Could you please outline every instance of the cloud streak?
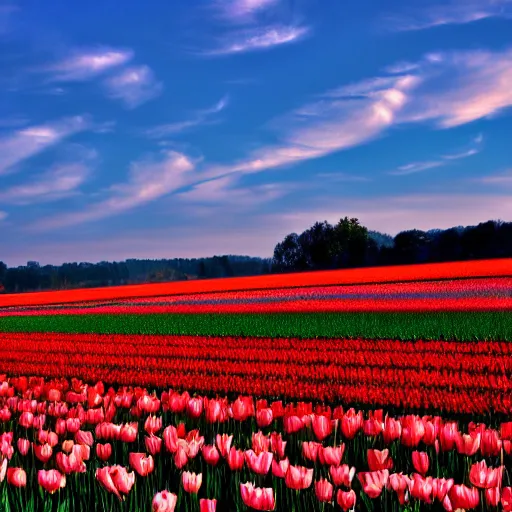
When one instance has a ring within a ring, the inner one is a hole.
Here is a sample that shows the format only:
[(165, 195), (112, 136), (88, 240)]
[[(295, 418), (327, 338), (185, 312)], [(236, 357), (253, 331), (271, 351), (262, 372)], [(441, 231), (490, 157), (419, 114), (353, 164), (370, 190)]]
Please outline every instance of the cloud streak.
[(421, 11), (417, 11), (415, 15), (407, 17), (396, 17), (392, 20), (393, 24), (398, 30), (407, 31), (422, 30), (442, 26), (454, 24), (465, 24), (487, 19), (492, 18), (512, 18), (512, 2), (509, 0), (466, 0), (464, 1), (452, 0), (441, 4), (433, 5), (428, 8)]
[(91, 124), (87, 116), (77, 116), (41, 125), (35, 125), (12, 132), (0, 139), (0, 175), (12, 171), (14, 166), (31, 157), (59, 143), (63, 140), (81, 131), (88, 129)]
[(41, 70), (52, 74), (50, 81), (66, 82), (89, 80), (109, 70), (125, 64), (133, 58), (133, 51), (126, 49), (122, 49), (101, 48), (94, 50), (86, 50), (76, 51), (69, 57), (57, 63), (47, 66)]
[(127, 108), (132, 109), (137, 107), (144, 103), (157, 97), (163, 92), (163, 86), (162, 82), (157, 81), (153, 72), (149, 67), (144, 65), (142, 66), (128, 68), (109, 78), (104, 83), (110, 97), (116, 99), (121, 100)]
[(11, 187), (0, 193), (0, 203), (6, 203), (20, 205), (27, 205), (37, 203), (54, 201), (77, 194), (77, 188), (85, 182), (90, 173), (90, 169), (84, 163), (71, 163), (56, 166), (41, 175), (37, 178), (28, 183)]
[(210, 108), (198, 111), (189, 119), (178, 122), (159, 125), (153, 128), (146, 130), (145, 133), (148, 137), (158, 139), (170, 135), (174, 135), (211, 122), (208, 118), (223, 111), (229, 105), (229, 97), (226, 95)]
[(89, 205), (84, 211), (72, 212), (63, 217), (62, 215), (38, 221), (28, 228), (32, 231), (48, 230), (70, 226), (101, 219), (127, 211), (166, 195), (190, 183), (190, 175), (196, 164), (184, 154), (174, 151), (163, 151), (161, 161), (141, 161), (132, 163), (127, 182), (112, 185), (106, 192), (106, 199)]
[(280, 0), (218, 0), (214, 5), (221, 13), (222, 17), (236, 23), (245, 23), (254, 21), (254, 16), (277, 5)]
[(306, 37), (310, 31), (309, 27), (301, 26), (274, 25), (270, 26), (247, 29), (228, 34), (220, 43), (218, 47), (211, 50), (206, 50), (200, 53), (206, 56), (218, 56), (238, 54), (250, 52), (268, 50), (279, 46), (286, 45), (300, 41)]

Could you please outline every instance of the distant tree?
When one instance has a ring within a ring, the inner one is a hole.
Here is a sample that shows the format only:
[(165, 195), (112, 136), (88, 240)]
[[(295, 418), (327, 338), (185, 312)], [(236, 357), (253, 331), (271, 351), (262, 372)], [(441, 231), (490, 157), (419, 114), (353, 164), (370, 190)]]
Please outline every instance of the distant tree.
[(273, 262), (272, 263), (272, 268), (274, 272), (283, 272), (297, 270), (303, 270), (306, 265), (306, 261), (303, 254), (301, 245), (299, 241), (299, 236), (295, 233), (291, 233), (286, 236), (283, 241), (277, 244), (274, 250)]
[(366, 259), (369, 243), (369, 237), (367, 228), (361, 225), (357, 218), (352, 218), (344, 217), (334, 226), (330, 251), (337, 268), (362, 266), (366, 264)]
[(333, 258), (330, 249), (332, 244), (334, 229), (326, 220), (322, 222), (317, 222), (310, 228), (306, 230), (300, 235), (298, 240), (302, 257), (303, 264), (305, 268), (313, 270), (333, 268)]
[(421, 263), (428, 260), (428, 251), (429, 237), (426, 232), (414, 229), (401, 232), (396, 235), (394, 239), (394, 251), (396, 258), (396, 263), (400, 264)]

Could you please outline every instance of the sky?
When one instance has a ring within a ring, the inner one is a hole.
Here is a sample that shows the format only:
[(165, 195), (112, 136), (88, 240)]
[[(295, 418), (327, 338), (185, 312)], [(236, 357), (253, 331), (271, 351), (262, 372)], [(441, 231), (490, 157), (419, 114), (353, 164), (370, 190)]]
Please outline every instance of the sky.
[(64, 262), (211, 256), (221, 253), (271, 257), (276, 244), (290, 232), (302, 232), (317, 221), (337, 222), (342, 216), (357, 217), (367, 228), (394, 235), (404, 229), (428, 229), (477, 224), (490, 219), (512, 220), (512, 0), (361, 1), (265, 0), (183, 0), (146, 2), (105, 0), (101, 2), (0, 1), (0, 260), (13, 267), (31, 260), (58, 265)]

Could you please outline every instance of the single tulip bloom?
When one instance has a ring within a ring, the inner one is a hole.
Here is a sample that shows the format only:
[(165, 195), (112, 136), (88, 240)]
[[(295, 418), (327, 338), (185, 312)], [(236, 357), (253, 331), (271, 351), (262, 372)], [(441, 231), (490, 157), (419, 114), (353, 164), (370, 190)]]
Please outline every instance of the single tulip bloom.
[(287, 472), (285, 476), (285, 483), (287, 487), (296, 490), (301, 490), (310, 487), (312, 481), (313, 473), (314, 469), (309, 469), (305, 467), (299, 466), (294, 466), (290, 465)]
[(453, 485), (448, 494), (449, 498), (454, 510), (459, 509), (464, 509), (466, 510), (478, 507), (480, 500), (479, 492), (477, 488), (470, 488), (463, 485)]
[(43, 444), (45, 445), (34, 445), (34, 453), (37, 458), (42, 462), (45, 463), (49, 461), (52, 456), (53, 451), (52, 447), (48, 444)]
[(315, 492), (317, 499), (321, 502), (331, 502), (332, 500), (334, 489), (332, 484), (328, 480), (324, 479), (319, 479), (321, 480), (315, 482)]
[(163, 433), (163, 437), (165, 445), (167, 451), (171, 453), (175, 453), (178, 449), (177, 440), (178, 442), (178, 433), (176, 427), (170, 425), (164, 429)]
[(216, 439), (216, 444), (221, 455), (225, 458), (227, 458), (230, 451), (233, 438), (233, 435), (222, 434), (222, 435), (217, 434)]
[(323, 415), (313, 415), (312, 425), (313, 431), (316, 437), (319, 441), (323, 441), (325, 439), (331, 434), (332, 430), (332, 423), (330, 419)]
[(150, 455), (146, 457), (146, 453), (141, 453), (131, 452), (129, 455), (129, 464), (132, 469), (136, 471), (139, 476), (144, 477), (151, 473), (154, 469), (154, 458)]
[(162, 427), (162, 419), (163, 418), (150, 415), (151, 416), (148, 416), (145, 422), (144, 428), (148, 434), (156, 434)]
[(408, 491), (410, 484), (410, 477), (406, 476), (401, 473), (394, 473), (389, 476), (387, 484), (387, 488), (392, 490), (397, 493), (397, 496), (401, 505), (405, 504), (408, 500)]
[(30, 448), (31, 442), (27, 439), (23, 438), (19, 438), (17, 441), (18, 452), (19, 451), (21, 455), (26, 456)]
[(347, 492), (339, 489), (336, 496), (336, 500), (338, 504), (344, 512), (346, 512), (354, 508), (356, 503), (356, 496), (355, 491), (351, 490)]
[(174, 512), (176, 507), (177, 499), (176, 495), (165, 490), (160, 492), (155, 495), (152, 501), (152, 512)]
[(188, 472), (183, 472), (182, 477), (182, 481), (183, 487), (185, 491), (193, 494), (197, 494), (201, 486), (202, 482), (202, 474), (197, 474), (193, 473), (186, 471)]
[(220, 458), (220, 454), (215, 445), (204, 445), (201, 450), (202, 452), (203, 457), (207, 464), (214, 466), (217, 464)]
[(317, 461), (319, 449), (323, 446), (321, 444), (313, 441), (309, 442), (302, 442), (302, 454), (304, 458), (313, 462)]
[(470, 482), (476, 487), (484, 489), (487, 489), (501, 486), (503, 471), (504, 467), (502, 465), (498, 468), (488, 468), (484, 459), (482, 461), (472, 464), (469, 475)]
[(162, 444), (162, 439), (152, 434), (149, 436), (145, 436), (145, 446), (147, 450), (150, 454), (154, 456), (159, 453), (160, 453)]
[(272, 461), (272, 475), (278, 478), (285, 478), (285, 476), (289, 466), (289, 462), (288, 458), (281, 460), (278, 462), (275, 460)]
[(345, 446), (343, 443), (341, 446), (335, 447), (325, 447), (321, 446), (318, 451), (318, 457), (321, 464), (325, 465), (336, 466), (340, 466), (344, 452)]
[(8, 467), (7, 472), (7, 482), (11, 485), (18, 488), (25, 487), (27, 479), (25, 470), (21, 468)]
[(283, 459), (285, 456), (285, 451), (287, 442), (282, 440), (282, 435), (275, 432), (270, 433), (270, 446), (271, 450), (279, 459)]
[(370, 472), (362, 472), (357, 474), (358, 478), (360, 481), (364, 491), (369, 497), (373, 499), (379, 497), (381, 494), (383, 489), (386, 485), (389, 477), (389, 471), (387, 469), (383, 470)]
[(231, 447), (227, 457), (227, 461), (231, 471), (240, 471), (243, 467), (245, 459), (244, 453), (242, 450), (238, 450), (234, 447)]
[(393, 461), (389, 454), (389, 450), (385, 449), (381, 451), (373, 449), (368, 449), (367, 452), (368, 468), (369, 466), (370, 471), (377, 471), (381, 470), (390, 469), (393, 467)]
[(413, 451), (412, 456), (412, 461), (414, 468), (417, 472), (423, 476), (425, 476), (428, 471), (430, 462), (428, 454), (425, 452)]
[(96, 454), (99, 459), (103, 461), (106, 461), (111, 457), (112, 453), (112, 447), (110, 443), (101, 444), (99, 443), (97, 444), (96, 445)]
[(200, 512), (216, 512), (217, 500), (215, 499), (200, 499), (199, 503), (200, 507)]
[(485, 500), (486, 504), (490, 507), (496, 507), (499, 505), (501, 496), (500, 489), (499, 487), (495, 487), (493, 488), (489, 488), (485, 489)]
[(270, 469), (272, 462), (273, 458), (273, 454), (269, 452), (262, 452), (258, 455), (255, 454), (253, 450), (247, 450), (244, 455), (247, 465), (251, 471), (261, 475), (266, 475)]
[(94, 441), (92, 433), (88, 431), (85, 431), (79, 430), (75, 435), (74, 439), (77, 444), (88, 445), (86, 446), (92, 447)]
[(38, 470), (38, 482), (41, 487), (52, 494), (61, 488), (65, 487), (66, 483), (66, 476), (62, 474), (56, 470)]
[(242, 484), (241, 482), (240, 487), (242, 500), (246, 506), (261, 511), (273, 511), (275, 508), (275, 500), (272, 488), (257, 488), (251, 483)]
[(329, 473), (333, 482), (335, 486), (340, 486), (351, 487), (351, 483), (356, 472), (356, 467), (350, 467), (346, 464), (338, 466), (329, 466)]
[(269, 452), (270, 441), (269, 437), (265, 435), (260, 431), (252, 434), (252, 448), (254, 452), (258, 455), (263, 452)]
[(264, 428), (272, 424), (273, 418), (273, 413), (272, 408), (265, 408), (256, 411), (256, 421), (259, 428)]

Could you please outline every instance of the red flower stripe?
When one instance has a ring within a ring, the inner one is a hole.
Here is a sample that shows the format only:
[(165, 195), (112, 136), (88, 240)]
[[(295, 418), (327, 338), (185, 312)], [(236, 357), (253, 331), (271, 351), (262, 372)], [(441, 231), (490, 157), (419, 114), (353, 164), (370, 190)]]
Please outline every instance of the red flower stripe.
[(152, 297), (162, 295), (177, 295), (191, 293), (283, 288), (306, 286), (319, 286), (349, 284), (450, 279), (468, 277), (512, 276), (512, 259), (501, 259), (410, 265), (336, 270), (233, 278), (189, 281), (140, 285), (43, 292), (4, 295), (0, 297), (0, 307), (9, 306), (67, 303), (82, 301), (105, 300), (133, 297)]
[(351, 312), (432, 312), (455, 311), (493, 311), (512, 310), (512, 297), (505, 298), (501, 297), (497, 298), (476, 297), (476, 298), (440, 299), (408, 299), (322, 300), (301, 300), (276, 303), (224, 304), (175, 305), (161, 306), (99, 306), (88, 308), (53, 309), (22, 311), (1, 311), (0, 316), (24, 316), (102, 314), (163, 314), (174, 313), (178, 314), (241, 313), (266, 313)]

